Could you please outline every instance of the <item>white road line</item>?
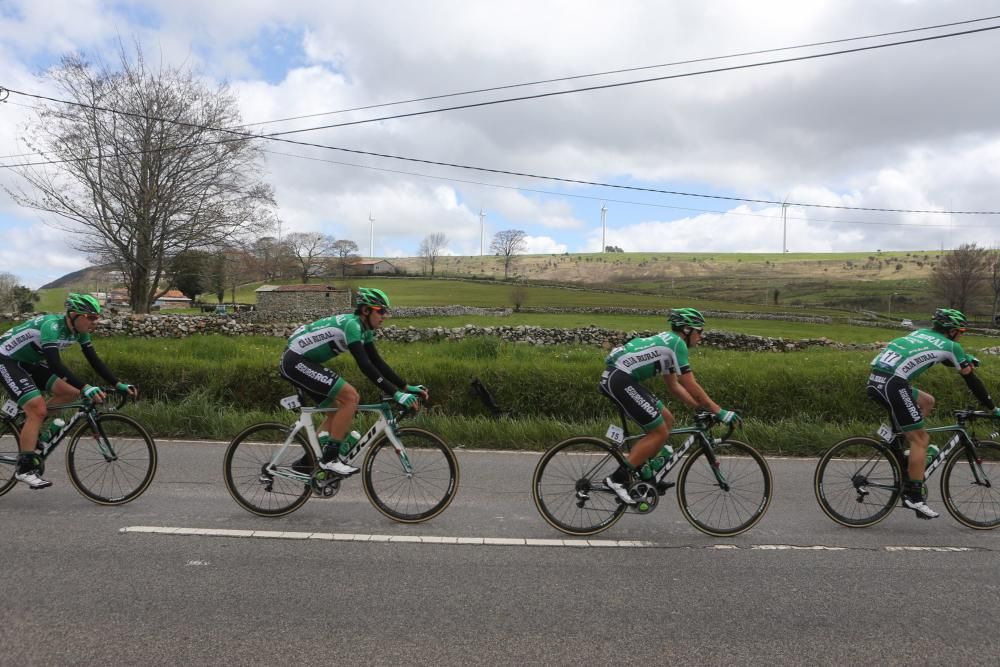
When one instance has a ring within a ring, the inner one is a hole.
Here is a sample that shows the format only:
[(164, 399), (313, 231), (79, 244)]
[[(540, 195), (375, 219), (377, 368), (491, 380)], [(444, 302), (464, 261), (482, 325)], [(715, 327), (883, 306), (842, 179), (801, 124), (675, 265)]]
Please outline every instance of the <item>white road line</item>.
[(555, 547), (590, 548), (673, 548), (758, 551), (874, 551), (897, 552), (969, 552), (983, 550), (969, 547), (934, 546), (890, 546), (878, 547), (811, 545), (765, 544), (740, 545), (734, 544), (690, 545), (673, 545), (637, 540), (579, 539), (547, 539), (479, 537), (399, 535), (364, 534), (254, 530), (216, 529), (157, 526), (127, 526), (120, 529), (120, 533), (242, 538), (355, 542), (404, 543), (446, 545)]

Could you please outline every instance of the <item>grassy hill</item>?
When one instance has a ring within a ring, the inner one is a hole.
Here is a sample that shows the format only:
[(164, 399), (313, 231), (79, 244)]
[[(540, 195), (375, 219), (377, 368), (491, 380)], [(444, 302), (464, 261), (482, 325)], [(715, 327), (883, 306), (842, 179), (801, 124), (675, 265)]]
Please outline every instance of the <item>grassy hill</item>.
[[(709, 253), (633, 253), (526, 255), (515, 257), (512, 275), (526, 284), (524, 306), (558, 305), (571, 307), (616, 305), (640, 308), (661, 308), (682, 302), (713, 310), (771, 310), (809, 313), (852, 312), (862, 309), (888, 313), (890, 294), (894, 318), (924, 319), (936, 304), (927, 285), (941, 252), (874, 252), (867, 253), (787, 254)], [(385, 278), (327, 278), (314, 281), (339, 286), (363, 284), (389, 289), (395, 304), (406, 306), (435, 305), (508, 306), (512, 304), (512, 285), (503, 281), (502, 259), (494, 256), (439, 257), (434, 276), (467, 279), (462, 281), (423, 280), (426, 268), (423, 258), (394, 258), (390, 260), (412, 279), (404, 280)], [(92, 273), (76, 271), (42, 289), (43, 309), (59, 308), (68, 287), (91, 289)], [(235, 301), (254, 303), (254, 289), (265, 283), (256, 281), (237, 288)], [(971, 315), (988, 316), (990, 305), (985, 298), (971, 309)], [(288, 279), (267, 282), (285, 284), (299, 282)], [(232, 292), (227, 289), (225, 301), (232, 301)], [(215, 302), (214, 296), (206, 295), (206, 301)]]

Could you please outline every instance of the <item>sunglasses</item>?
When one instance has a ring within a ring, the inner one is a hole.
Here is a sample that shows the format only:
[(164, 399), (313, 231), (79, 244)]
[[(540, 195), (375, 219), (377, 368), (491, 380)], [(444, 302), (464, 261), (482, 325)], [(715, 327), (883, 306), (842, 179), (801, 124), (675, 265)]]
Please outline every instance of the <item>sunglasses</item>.
[(84, 314), (82, 313), (77, 316), (81, 316), (90, 321), (93, 322), (98, 320), (100, 316), (97, 314)]
[(384, 307), (378, 306), (370, 306), (371, 310), (376, 313), (383, 315), (387, 313), (388, 309)]

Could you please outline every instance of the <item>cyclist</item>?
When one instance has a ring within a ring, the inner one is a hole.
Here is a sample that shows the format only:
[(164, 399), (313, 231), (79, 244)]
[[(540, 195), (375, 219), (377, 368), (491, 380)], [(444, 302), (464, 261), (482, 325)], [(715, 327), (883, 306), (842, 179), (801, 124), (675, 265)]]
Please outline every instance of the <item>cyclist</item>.
[[(331, 316), (300, 327), (293, 332), (283, 353), (279, 366), (280, 374), (319, 402), (318, 407), (324, 408), (335, 404), (338, 410), (327, 414), (318, 436), (323, 450), (319, 468), (345, 476), (357, 472), (358, 468), (349, 465), (341, 459), (341, 445), (347, 433), (359, 402), (359, 393), (337, 373), (321, 364), (341, 353), (349, 351), (364, 374), (386, 395), (390, 395), (404, 407), (418, 409), (420, 399), (427, 400), (429, 391), (423, 385), (408, 385), (382, 359), (374, 345), (375, 331), (381, 327), (389, 312), (390, 300), (382, 290), (362, 287), (357, 292), (355, 313)], [(305, 473), (305, 460), (301, 459), (294, 465)]]
[(41, 391), (51, 392), (51, 402), (58, 404), (74, 401), (81, 396), (95, 402), (102, 402), (106, 396), (102, 390), (81, 380), (64, 365), (60, 357), (61, 350), (76, 343), (80, 344), (84, 356), (95, 371), (107, 382), (121, 392), (136, 396), (138, 392), (134, 386), (119, 381), (97, 354), (90, 337), (102, 310), (98, 300), (90, 294), (69, 293), (65, 302), (65, 313), (40, 315), (17, 326), (0, 336), (0, 381), (25, 414), (25, 422), (21, 429), (20, 450), (15, 477), (33, 489), (47, 488), (51, 483), (40, 476), (41, 460), (35, 453), (40, 429), (47, 415), (47, 405)]
[(1000, 409), (996, 408), (987, 390), (974, 371), (979, 362), (975, 357), (965, 352), (957, 341), (966, 330), (967, 321), (963, 313), (955, 309), (939, 308), (933, 313), (931, 329), (920, 329), (894, 340), (872, 360), (870, 374), (866, 389), (867, 395), (887, 409), (896, 429), (904, 433), (909, 447), (909, 458), (903, 505), (915, 511), (917, 517), (928, 519), (937, 518), (939, 514), (927, 506), (924, 479), (925, 463), (930, 437), (924, 426), (924, 416), (930, 413), (936, 403), (932, 395), (911, 386), (911, 381), (937, 363), (955, 367), (979, 402), (1000, 418)]
[(688, 360), (688, 350), (702, 340), (705, 323), (703, 315), (695, 308), (677, 308), (667, 314), (672, 329), (647, 338), (636, 338), (612, 350), (605, 360), (606, 369), (602, 374), (599, 385), (602, 392), (621, 407), (629, 417), (639, 424), (645, 434), (632, 448), (624, 466), (620, 467), (603, 482), (621, 501), (630, 505), (636, 502), (629, 493), (628, 485), (633, 474), (666, 443), (675, 417), (640, 381), (662, 374), (668, 390), (672, 395), (692, 409), (705, 408), (716, 414), (721, 421), (727, 424), (740, 419), (735, 411), (723, 409), (712, 400), (695, 379)]

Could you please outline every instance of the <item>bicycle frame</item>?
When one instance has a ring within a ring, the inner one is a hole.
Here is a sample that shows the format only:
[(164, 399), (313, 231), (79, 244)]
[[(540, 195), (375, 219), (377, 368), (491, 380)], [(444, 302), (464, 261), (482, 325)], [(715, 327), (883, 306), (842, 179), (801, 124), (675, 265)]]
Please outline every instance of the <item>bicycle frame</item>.
[[(954, 411), (958, 424), (929, 428), (925, 429), (929, 434), (942, 433), (954, 433), (930, 462), (925, 464), (924, 478), (925, 482), (930, 479), (935, 471), (940, 468), (953, 450), (960, 445), (965, 448), (969, 461), (972, 466), (977, 483), (989, 485), (989, 481), (983, 474), (980, 466), (981, 462), (974, 454), (977, 440), (966, 428), (966, 424), (973, 419), (990, 416), (986, 413), (980, 414), (972, 410)], [(907, 464), (907, 459), (903, 454), (906, 443), (905, 433), (893, 431), (891, 440), (887, 443), (898, 459), (901, 468), (905, 472)]]
[[(281, 406), (289, 410), (298, 412), (298, 417), (283, 445), (273, 455), (267, 468), (270, 473), (292, 479), (308, 481), (310, 476), (276, 464), (284, 455), (299, 433), (304, 432), (308, 443), (318, 461), (322, 455), (312, 415), (338, 411), (336, 407), (324, 408), (302, 406), (299, 395), (293, 395), (280, 400)], [(385, 435), (397, 453), (406, 475), (412, 475), (412, 466), (404, 446), (397, 435), (398, 427), (398, 419), (391, 405), (385, 401), (378, 403), (358, 405), (357, 412), (369, 412), (377, 415), (376, 421), (361, 437), (344, 458), (348, 461), (355, 459), (366, 446)]]
[[(107, 461), (113, 461), (118, 458), (106, 436), (101, 429), (94, 416), (97, 410), (97, 405), (89, 401), (80, 401), (66, 404), (54, 405), (49, 407), (49, 411), (58, 411), (72, 409), (76, 410), (64, 426), (47, 442), (40, 440), (36, 443), (35, 453), (44, 460), (55, 450), (68, 434), (72, 432), (78, 423), (85, 419), (89, 424), (93, 433), (98, 434), (98, 447)], [(8, 399), (0, 409), (3, 421), (7, 422), (17, 428), (18, 417), (21, 413), (14, 402)], [(16, 464), (16, 457), (0, 455), (0, 463)], [(121, 405), (116, 405), (112, 410), (116, 409)]]
[[(713, 438), (709, 432), (712, 424), (700, 412), (696, 417), (695, 425), (675, 428), (670, 431), (668, 441), (677, 436), (687, 435), (670, 460), (653, 477), (652, 481), (658, 485), (678, 464), (683, 457), (695, 443), (700, 443), (706, 452), (706, 458), (710, 462), (713, 473), (722, 488), (728, 490), (728, 484), (715, 455), (714, 446), (720, 444), (730, 436), (733, 429), (731, 424), (728, 432), (724, 438)], [(632, 443), (642, 438), (644, 434), (628, 436), (627, 421), (624, 413), (620, 411), (622, 426), (618, 427), (614, 425), (608, 428), (607, 438), (623, 451), (628, 452)]]

